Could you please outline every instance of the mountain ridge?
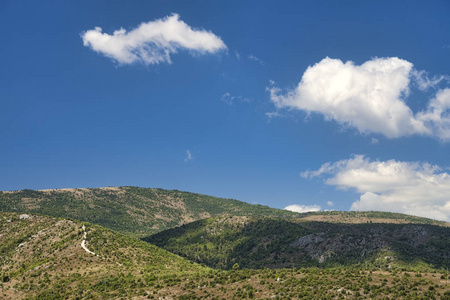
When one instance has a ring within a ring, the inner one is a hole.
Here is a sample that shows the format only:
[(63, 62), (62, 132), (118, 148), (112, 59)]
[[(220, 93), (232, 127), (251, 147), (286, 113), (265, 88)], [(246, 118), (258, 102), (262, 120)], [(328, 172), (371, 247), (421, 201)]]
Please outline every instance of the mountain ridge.
[[(381, 212), (314, 212), (301, 214), (233, 200), (186, 192), (130, 187), (110, 187), (106, 188), (0, 192), (0, 210), (9, 209), (16, 212), (0, 212), (0, 260), (1, 264), (0, 298), (53, 299), (76, 299), (83, 298), (106, 299), (123, 297), (137, 299), (203, 299), (276, 298), (333, 299), (338, 298), (361, 299), (362, 295), (400, 299), (409, 299), (409, 295), (450, 300), (444, 267), (450, 265), (447, 251), (450, 247), (448, 223), (409, 215)], [(180, 231), (179, 237), (173, 236), (172, 244), (193, 252), (193, 257), (162, 244), (165, 250), (135, 238), (146, 232), (162, 237), (172, 231)], [(383, 236), (399, 240), (398, 245), (407, 249), (400, 257), (396, 249), (387, 249)], [(156, 219), (160, 221), (158, 231), (144, 228)], [(97, 225), (76, 220), (78, 215), (98, 221)], [(355, 252), (364, 250), (368, 261), (355, 259)], [(53, 224), (46, 229), (32, 223), (39, 220)], [(419, 258), (423, 253), (437, 254), (434, 260)], [(61, 214), (58, 218), (42, 214), (46, 212)], [(111, 221), (109, 229), (99, 226), (106, 221)], [(360, 236), (366, 236), (364, 243)], [(171, 229), (162, 231), (164, 226)]]
[(143, 237), (170, 228), (201, 219), (226, 213), (241, 215), (269, 216), (287, 218), (298, 218), (298, 213), (267, 207), (269, 206), (255, 205), (233, 199), (221, 198), (206, 195), (174, 190), (167, 190), (156, 188), (144, 188), (127, 186), (121, 187), (45, 190), (36, 191), (27, 189), (19, 191), (0, 192), (0, 211), (35, 213), (58, 217), (68, 217), (96, 224), (136, 237)]

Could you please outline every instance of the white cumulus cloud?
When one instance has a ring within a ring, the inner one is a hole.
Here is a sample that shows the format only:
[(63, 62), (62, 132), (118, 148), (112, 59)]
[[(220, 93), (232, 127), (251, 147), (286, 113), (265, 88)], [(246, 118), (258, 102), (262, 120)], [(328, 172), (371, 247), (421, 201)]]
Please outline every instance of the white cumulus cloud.
[(325, 180), (326, 184), (335, 186), (341, 189), (353, 189), (360, 194), (360, 198), (352, 204), (350, 209), (364, 211), (369, 210), (399, 212), (441, 220), (450, 221), (450, 175), (446, 172), (442, 171), (438, 166), (419, 162), (406, 162), (393, 160), (383, 161), (373, 161), (361, 155), (356, 155), (349, 159), (322, 165), (319, 170), (302, 172), (302, 176), (306, 178), (314, 177), (323, 175), (329, 177)]
[(276, 85), (268, 88), (272, 101), (278, 109), (284, 108), (301, 110), (310, 113), (318, 113), (323, 115), (326, 120), (333, 120), (342, 125), (355, 128), (362, 133), (378, 133), (390, 138), (396, 138), (415, 134), (433, 136), (444, 141), (450, 141), (449, 116), (450, 110), (448, 89), (438, 91), (435, 100), (431, 100), (424, 111), (414, 113), (405, 101), (410, 93), (410, 88), (412, 81), (422, 90), (437, 86), (441, 81), (449, 79), (444, 76), (429, 79), (426, 72), (414, 70), (412, 63), (396, 57), (384, 58), (375, 58), (360, 65), (356, 65), (351, 61), (344, 62), (340, 60), (327, 57), (313, 66), (308, 67), (297, 87), (284, 93)]
[(174, 14), (165, 18), (140, 24), (138, 27), (128, 32), (124, 28), (114, 31), (112, 35), (102, 32), (102, 28), (98, 27), (94, 29), (85, 31), (81, 35), (84, 46), (89, 47), (93, 50), (106, 56), (116, 61), (120, 64), (130, 64), (135, 62), (139, 62), (147, 65), (163, 63), (161, 62), (171, 63), (170, 55), (182, 49), (201, 54), (208, 53), (213, 53), (227, 48), (224, 42), (210, 31), (193, 29), (181, 20), (177, 14)]
[(318, 205), (303, 205), (293, 204), (295, 205), (290, 205), (285, 207), (284, 209), (287, 210), (300, 213), (311, 212), (315, 212), (320, 210), (322, 208)]

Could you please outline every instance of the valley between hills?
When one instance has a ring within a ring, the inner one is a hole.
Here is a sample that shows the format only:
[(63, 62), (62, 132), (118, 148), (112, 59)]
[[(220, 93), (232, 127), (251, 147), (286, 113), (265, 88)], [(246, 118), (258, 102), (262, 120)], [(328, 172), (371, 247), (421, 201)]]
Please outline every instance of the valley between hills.
[(31, 190), (0, 192), (0, 298), (9, 299), (450, 299), (450, 285), (448, 274), (450, 263), (450, 223), (401, 214), (382, 212), (346, 212), (334, 211), (302, 214), (234, 200), (172, 190), (131, 187), (110, 187), (106, 188), (48, 190), (37, 191)]

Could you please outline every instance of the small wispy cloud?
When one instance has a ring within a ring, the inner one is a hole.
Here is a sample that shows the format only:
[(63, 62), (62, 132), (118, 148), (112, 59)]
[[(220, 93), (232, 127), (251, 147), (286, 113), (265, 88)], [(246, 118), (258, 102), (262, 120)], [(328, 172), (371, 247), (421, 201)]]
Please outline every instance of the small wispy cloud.
[(372, 138), (371, 140), (371, 144), (375, 145), (378, 144), (379, 144), (379, 140), (376, 138)]
[(186, 150), (186, 159), (185, 157), (184, 162), (187, 162), (193, 159), (193, 158), (192, 154), (190, 150)]
[(411, 75), (414, 79), (414, 83), (417, 84), (418, 88), (423, 91), (424, 91), (430, 88), (434, 88), (438, 86), (442, 81), (450, 82), (450, 76), (446, 75), (440, 75), (434, 76), (430, 78), (427, 71), (421, 70), (415, 70), (415, 69), (411, 71)]
[(250, 102), (250, 99), (246, 98), (247, 97), (238, 96), (234, 96), (232, 95), (228, 92), (227, 92), (223, 94), (220, 100), (228, 104), (228, 105), (232, 105), (234, 102), (239, 101), (246, 102)]
[(276, 111), (272, 112), (266, 112), (265, 114), (268, 118), (270, 120), (277, 117), (283, 117), (283, 115)]
[(331, 201), (327, 201), (327, 205), (332, 207), (333, 205), (334, 207), (334, 203)]
[(252, 54), (251, 53), (248, 57), (249, 59), (258, 63), (262, 65), (265, 65), (265, 62), (260, 59)]

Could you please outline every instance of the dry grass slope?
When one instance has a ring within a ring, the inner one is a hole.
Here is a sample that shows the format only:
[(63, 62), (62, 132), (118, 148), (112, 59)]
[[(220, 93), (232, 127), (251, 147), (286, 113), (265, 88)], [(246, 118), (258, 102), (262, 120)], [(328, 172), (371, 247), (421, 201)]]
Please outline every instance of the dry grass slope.
[[(155, 280), (156, 276), (169, 276), (186, 273), (203, 271), (207, 269), (156, 247), (97, 226), (72, 220), (25, 214), (7, 213), (0, 213), (0, 256), (1, 292), (0, 297), (16, 299), (32, 296), (42, 295), (43, 299), (51, 296), (53, 292), (59, 295), (86, 297), (90, 296), (101, 297), (114, 297), (118, 292), (135, 294), (136, 290), (140, 291), (140, 287)], [(81, 246), (84, 236), (83, 224), (86, 229), (86, 247), (98, 255), (89, 254)], [(103, 281), (105, 286), (101, 286)]]

